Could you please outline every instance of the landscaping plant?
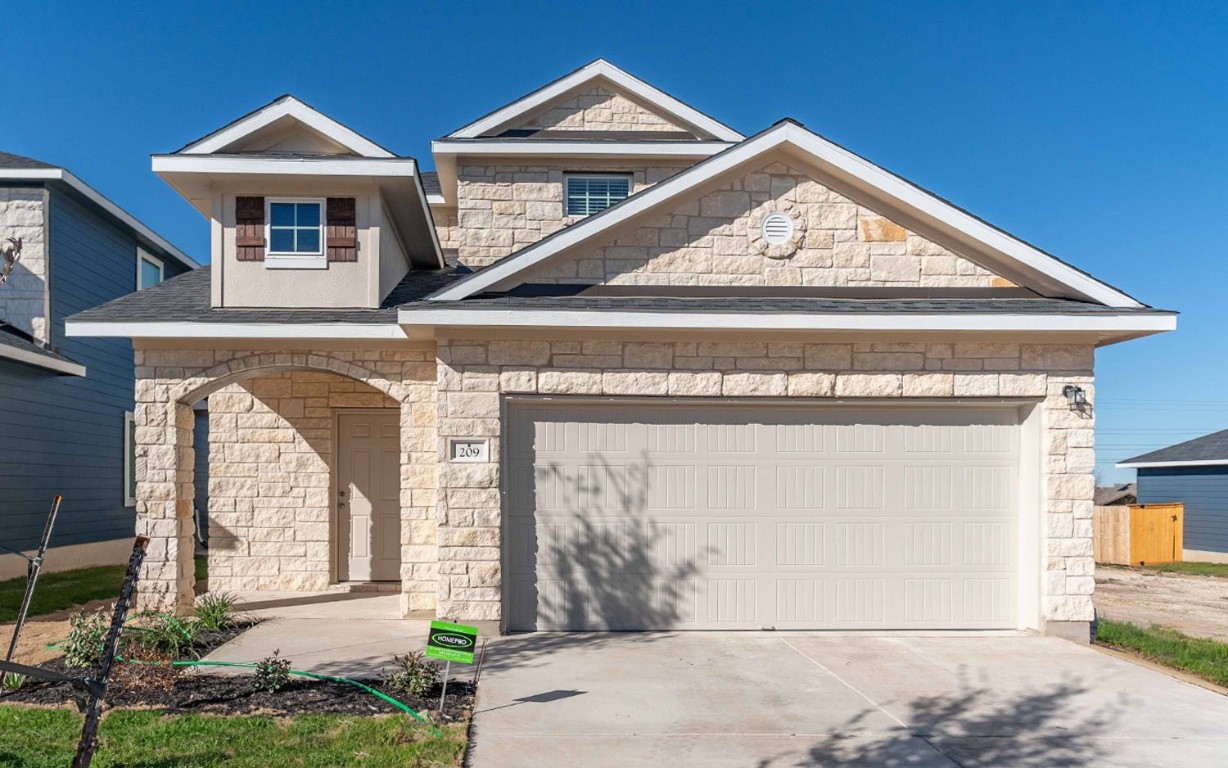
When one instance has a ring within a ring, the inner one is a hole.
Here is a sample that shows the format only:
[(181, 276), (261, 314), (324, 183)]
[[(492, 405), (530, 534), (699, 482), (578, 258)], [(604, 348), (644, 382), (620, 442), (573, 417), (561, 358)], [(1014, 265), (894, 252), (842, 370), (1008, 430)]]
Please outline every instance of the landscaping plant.
[(194, 640), (195, 622), (188, 619), (181, 620), (169, 615), (156, 613), (145, 613), (137, 616), (137, 621), (127, 626), (125, 636), (129, 647), (134, 646), (148, 653), (166, 656), (174, 660), (179, 660), (189, 656), (195, 656)]
[(392, 668), (384, 670), (381, 674), (381, 682), (384, 687), (401, 695), (424, 696), (429, 693), (440, 680), (440, 673), (438, 665), (428, 660), (422, 652), (410, 652), (403, 656), (394, 656)]
[(253, 683), (256, 690), (262, 690), (270, 692), (275, 692), (286, 686), (290, 680), (291, 661), (279, 658), (279, 649), (274, 651), (273, 655), (265, 658), (256, 664)]
[(27, 680), (27, 676), (14, 672), (4, 673), (2, 680), (0, 678), (0, 688), (6, 693), (12, 693), (21, 689)]
[(227, 592), (220, 593), (209, 593), (202, 595), (197, 599), (195, 607), (195, 619), (200, 628), (210, 631), (222, 631), (233, 627), (238, 624), (238, 619), (235, 614), (234, 607), (236, 600), (235, 596)]
[(63, 645), (65, 662), (69, 667), (94, 668), (99, 663), (110, 622), (110, 617), (102, 611), (87, 612), (83, 611), (71, 616), (69, 634)]

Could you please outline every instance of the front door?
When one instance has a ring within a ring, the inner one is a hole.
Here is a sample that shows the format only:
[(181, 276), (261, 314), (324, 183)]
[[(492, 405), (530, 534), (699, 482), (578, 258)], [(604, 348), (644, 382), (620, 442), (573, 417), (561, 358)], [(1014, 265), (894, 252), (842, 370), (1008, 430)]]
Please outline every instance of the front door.
[(395, 581), (400, 579), (400, 478), (399, 413), (394, 410), (373, 410), (360, 413), (343, 413), (338, 416), (339, 450), (337, 493), (338, 529), (340, 533), (339, 562), (339, 578), (343, 581)]

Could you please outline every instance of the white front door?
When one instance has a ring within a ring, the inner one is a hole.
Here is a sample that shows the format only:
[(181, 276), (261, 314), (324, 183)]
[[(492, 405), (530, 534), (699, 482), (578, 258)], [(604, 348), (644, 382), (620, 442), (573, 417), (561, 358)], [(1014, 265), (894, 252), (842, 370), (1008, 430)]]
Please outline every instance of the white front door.
[(395, 581), (400, 579), (400, 476), (399, 415), (397, 411), (372, 410), (364, 413), (343, 413), (338, 416), (339, 450), (337, 493), (338, 527), (340, 534), (339, 561), (339, 579), (345, 581)]

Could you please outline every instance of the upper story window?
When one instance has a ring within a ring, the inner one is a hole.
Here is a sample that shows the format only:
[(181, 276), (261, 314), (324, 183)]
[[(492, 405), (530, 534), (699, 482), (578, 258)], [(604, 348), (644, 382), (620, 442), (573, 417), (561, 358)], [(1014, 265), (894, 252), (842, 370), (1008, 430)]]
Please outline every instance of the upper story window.
[(163, 262), (145, 251), (138, 248), (137, 271), (137, 290), (143, 290), (163, 281), (164, 274)]
[(323, 213), (324, 201), (320, 199), (270, 199), (267, 204), (268, 241), (267, 266), (304, 267), (327, 266), (323, 243)]
[(565, 213), (569, 216), (585, 216), (597, 213), (621, 201), (630, 195), (631, 183), (631, 175), (567, 174), (564, 179)]

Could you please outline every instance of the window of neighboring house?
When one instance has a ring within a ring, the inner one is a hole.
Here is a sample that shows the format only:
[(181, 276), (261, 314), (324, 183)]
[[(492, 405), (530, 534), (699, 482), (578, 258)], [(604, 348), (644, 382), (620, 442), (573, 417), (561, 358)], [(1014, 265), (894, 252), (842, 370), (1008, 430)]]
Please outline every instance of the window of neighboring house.
[(267, 204), (268, 247), (266, 266), (298, 268), (327, 267), (327, 261), (323, 246), (323, 213), (324, 201), (319, 199), (270, 199)]
[(124, 497), (126, 506), (134, 506), (136, 502), (136, 429), (133, 411), (126, 411), (124, 415)]
[(631, 183), (631, 175), (624, 175), (569, 174), (564, 177), (565, 213), (569, 216), (585, 216), (597, 213), (621, 201), (630, 195)]
[(162, 261), (138, 248), (137, 273), (137, 290), (143, 290), (161, 282), (164, 274)]

